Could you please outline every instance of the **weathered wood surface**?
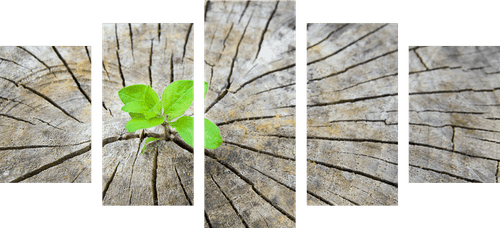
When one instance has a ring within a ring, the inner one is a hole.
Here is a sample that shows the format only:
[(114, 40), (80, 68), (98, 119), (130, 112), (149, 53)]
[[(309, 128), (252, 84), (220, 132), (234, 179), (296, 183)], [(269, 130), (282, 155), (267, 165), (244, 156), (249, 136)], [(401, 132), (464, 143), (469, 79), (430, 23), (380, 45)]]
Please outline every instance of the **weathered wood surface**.
[[(122, 87), (138, 84), (151, 85), (160, 97), (167, 85), (176, 80), (193, 80), (193, 24), (103, 24), (103, 31), (103, 138), (103, 205), (193, 205), (193, 156), (191, 152), (180, 147), (173, 142), (158, 141), (151, 144), (144, 154), (139, 153), (146, 138), (141, 138), (142, 130), (129, 134), (125, 128), (126, 123), (130, 120), (130, 115), (120, 110), (123, 105), (118, 96), (118, 92)], [(160, 126), (144, 130), (144, 134), (163, 133)], [(193, 112), (192, 105), (185, 114), (190, 116)]]
[(205, 227), (295, 227), (295, 58), (295, 2), (274, 1), (270, 2), (255, 1), (241, 2), (211, 2), (206, 2), (205, 33), (205, 79), (210, 85), (205, 101), (206, 117), (218, 125), (224, 142), (218, 149), (205, 151)]
[(68, 182), (89, 183), (91, 179), (91, 114), (91, 82), (91, 47), (48, 47), (0, 47), (0, 182), (32, 182), (55, 183)]
[(307, 181), (308, 205), (398, 205), (398, 164), (397, 117), (398, 35), (397, 24), (308, 24), (307, 41), (308, 103), (307, 107), (308, 123), (307, 142), (308, 176)]
[(409, 52), (410, 59), (409, 88), (410, 101), (409, 106), (410, 137), (409, 141), (410, 165), (409, 169), (410, 182), (499, 182), (500, 148), (500, 47), (410, 47)]

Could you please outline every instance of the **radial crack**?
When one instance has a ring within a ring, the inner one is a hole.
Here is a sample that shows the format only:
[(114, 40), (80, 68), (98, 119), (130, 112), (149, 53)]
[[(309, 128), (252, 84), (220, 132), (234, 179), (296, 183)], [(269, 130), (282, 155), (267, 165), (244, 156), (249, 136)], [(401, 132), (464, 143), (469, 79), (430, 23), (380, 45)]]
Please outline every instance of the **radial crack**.
[[(230, 124), (236, 122), (246, 121), (255, 120), (268, 119), (277, 118), (276, 114), (271, 116), (258, 116), (254, 117), (240, 118), (227, 121), (223, 122), (219, 122), (215, 124), (218, 126), (220, 126)], [(289, 117), (294, 115), (284, 115), (282, 116), (278, 116), (281, 117)]]
[(464, 180), (468, 182), (478, 183), (482, 183), (481, 181), (473, 179), (465, 178), (460, 176), (445, 172), (437, 170), (415, 165), (409, 164), (410, 167), (418, 168), (423, 170), (430, 171), (437, 173), (446, 175), (459, 179)]
[(35, 124), (29, 121), (22, 119), (12, 116), (5, 114), (1, 114), (0, 112), (0, 116), (7, 117), (7, 118), (14, 119), (14, 120), (24, 122), (32, 125), (36, 125)]
[(396, 50), (390, 51), (381, 55), (374, 57), (363, 62), (352, 65), (348, 67), (341, 71), (331, 73), (331, 74), (321, 77), (313, 79), (309, 79), (307, 83), (314, 81), (322, 80), (327, 78), (342, 74), (348, 71), (349, 70), (357, 67), (368, 63), (374, 61), (378, 59), (386, 56), (397, 52), (398, 50), (397, 48)]
[(183, 49), (182, 62), (184, 62), (185, 52), (186, 54), (186, 49), (188, 42), (190, 34), (192, 30), (193, 23), (190, 23), (187, 34), (186, 35), (185, 41)]
[(221, 193), (222, 193), (225, 198), (229, 203), (232, 208), (238, 216), (240, 220), (243, 224), (244, 226), (248, 228), (249, 227), (245, 220), (244, 220), (242, 216), (237, 209), (234, 204), (229, 198), (226, 194), (218, 184), (213, 177), (211, 173), (210, 176), (213, 182), (217, 187)]
[(233, 92), (231, 93), (236, 93), (244, 87), (249, 84), (255, 81), (256, 80), (268, 75), (281, 71), (290, 69), (291, 68), (295, 67), (295, 63), (284, 67), (269, 71), (265, 73), (259, 75), (247, 81), (242, 84)]
[(388, 97), (397, 96), (398, 94), (399, 93), (395, 93), (391, 94), (384, 94), (375, 96), (371, 96), (358, 98), (341, 100), (332, 102), (319, 103), (315, 104), (307, 105), (307, 107), (311, 107), (324, 106), (334, 105), (346, 103), (353, 103), (361, 101), (383, 98)]
[(91, 58), (89, 50), (87, 46), (85, 46), (86, 53), (89, 60), (89, 63), (91, 63)]
[(420, 55), (416, 50), (415, 48), (414, 50), (413, 50), (415, 54), (416, 54), (420, 61), (426, 69), (426, 70), (430, 70), (430, 69), (425, 63)]
[(128, 23), (129, 30), (129, 34), (131, 45), (131, 52), (133, 59), (135, 59), (134, 57), (133, 38), (132, 27), (130, 23)]
[(307, 63), (307, 65), (310, 65), (324, 60), (332, 56), (333, 56), (349, 47), (361, 40), (375, 33), (381, 29), (388, 25), (389, 24), (385, 24), (380, 27), (368, 33), (354, 41), (345, 46), (330, 54), (319, 59)]
[(57, 77), (52, 71), (50, 67), (44, 62), (32, 53), (23, 47), (22, 46), (18, 46), (18, 48), (19, 48), (31, 55), (33, 57), (48, 69), (48, 71), (54, 75), (54, 77), (56, 77), (57, 79)]
[(417, 146), (430, 148), (438, 150), (446, 151), (452, 153), (454, 153), (462, 155), (469, 157), (477, 158), (482, 159), (494, 161), (500, 161), (500, 159), (496, 159), (487, 157), (470, 154), (463, 152), (452, 150), (446, 148), (425, 144), (413, 142), (409, 142), (409, 145), (413, 146)]
[(267, 32), (270, 22), (275, 14), (278, 7), (279, 1), (276, 1), (276, 3), (275, 7), (270, 16), (265, 26), (263, 31), (262, 32), (259, 43), (257, 52), (255, 56), (254, 60), (256, 60), (260, 52), (261, 48), (265, 35), (266, 31)]
[(149, 62), (148, 71), (149, 75), (150, 85), (152, 88), (152, 73), (151, 69), (152, 65), (153, 49), (153, 39), (151, 39), (151, 45), (150, 49)]
[(83, 154), (91, 150), (91, 146), (90, 142), (87, 146), (81, 149), (74, 152), (72, 152), (54, 161), (44, 165), (19, 177), (11, 181), (11, 183), (17, 183), (34, 176), (40, 173), (41, 172), (60, 164), (72, 158)]
[(83, 122), (79, 120), (75, 117), (70, 114), (65, 110), (54, 102), (53, 100), (41, 93), (29, 87), (22, 84), (20, 84), (22, 87), (28, 90), (42, 98), (51, 104), (55, 107), (62, 111), (63, 113), (80, 123), (84, 123)]
[(348, 172), (356, 174), (375, 180), (392, 186), (396, 188), (398, 188), (398, 184), (397, 182), (393, 182), (373, 175), (356, 170), (327, 163), (315, 160), (309, 159), (306, 160), (309, 162), (319, 164), (327, 167), (336, 169), (342, 171)]
[(109, 188), (109, 187), (115, 176), (119, 165), (120, 163), (119, 161), (118, 163), (115, 167), (115, 169), (114, 169), (110, 178), (106, 183), (103, 190), (102, 195), (102, 200), (104, 200), (106, 194)]
[(185, 197), (187, 201), (190, 204), (188, 205), (193, 205), (192, 202), (187, 193), (181, 179), (175, 166), (174, 165), (174, 169), (176, 173), (177, 178), (182, 189)]
[(312, 45), (307, 47), (307, 49), (309, 49), (318, 45), (326, 40), (335, 33), (344, 28), (348, 25), (350, 24), (347, 23), (345, 24), (344, 24), (340, 27), (336, 29), (331, 32), (323, 39), (316, 43)]
[(236, 146), (250, 151), (255, 152), (262, 154), (268, 155), (273, 157), (287, 160), (294, 161), (295, 161), (295, 158), (291, 157), (289, 157), (264, 151), (260, 150), (250, 147), (232, 142), (230, 142), (226, 140), (226, 141), (222, 142), (224, 143)]
[(90, 105), (91, 101), (90, 98), (83, 89), (80, 84), (76, 77), (71, 70), (69, 66), (65, 60), (58, 51), (56, 47), (54, 46), (52, 46), (52, 47), (54, 51), (57, 55), (58, 57), (62, 62), (66, 68), (67, 70), (70, 74), (74, 81), (77, 86), (78, 90), (82, 93), (89, 103)]
[(157, 185), (157, 176), (158, 158), (158, 148), (156, 147), (153, 158), (152, 170), (151, 185), (152, 191), (153, 203), (156, 207), (158, 204)]

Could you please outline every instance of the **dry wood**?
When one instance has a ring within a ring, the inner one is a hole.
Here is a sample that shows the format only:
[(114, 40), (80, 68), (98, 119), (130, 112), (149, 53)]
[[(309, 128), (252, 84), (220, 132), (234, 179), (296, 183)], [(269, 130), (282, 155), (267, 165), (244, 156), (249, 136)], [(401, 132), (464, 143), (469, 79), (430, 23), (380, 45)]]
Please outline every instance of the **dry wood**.
[(224, 142), (218, 149), (205, 151), (205, 227), (295, 227), (295, 58), (295, 2), (274, 1), (270, 2), (257, 1), (237, 2), (217, 2), (207, 1), (205, 7), (205, 80), (210, 84), (205, 103), (206, 117), (216, 123), (220, 129)]
[(50, 183), (72, 182), (87, 183), (91, 181), (91, 146), (90, 142), (91, 130), (91, 99), (90, 94), (91, 82), (91, 47), (18, 47), (0, 47), (0, 182), (37, 182)]
[[(124, 126), (130, 119), (130, 115), (120, 110), (123, 105), (118, 96), (118, 92), (122, 87), (138, 84), (150, 85), (160, 95), (171, 82), (178, 80), (193, 80), (193, 24), (103, 24), (103, 31), (103, 170), (103, 205), (193, 205), (193, 158), (192, 151), (184, 149), (175, 142), (158, 141), (151, 143), (144, 154), (140, 153), (146, 137), (156, 133), (163, 133), (160, 126), (151, 129), (139, 130), (132, 134), (128, 133)], [(190, 115), (194, 112), (192, 106), (185, 114)]]
[(397, 116), (398, 36), (396, 24), (309, 24), (307, 33), (308, 73), (308, 130), (307, 134), (308, 160), (308, 205), (397, 205), (398, 183)]
[(411, 47), (409, 51), (410, 57), (409, 93), (410, 97), (409, 111), (410, 133), (409, 145), (410, 161), (410, 182), (499, 182), (500, 144), (500, 47)]

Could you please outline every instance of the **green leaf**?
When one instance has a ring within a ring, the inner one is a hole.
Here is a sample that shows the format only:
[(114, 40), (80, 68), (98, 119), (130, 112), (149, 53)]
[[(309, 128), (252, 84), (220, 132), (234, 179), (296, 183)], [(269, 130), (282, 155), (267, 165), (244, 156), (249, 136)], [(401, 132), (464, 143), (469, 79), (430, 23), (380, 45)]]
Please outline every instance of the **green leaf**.
[(144, 114), (144, 115), (146, 119), (150, 119), (154, 117), (158, 117), (161, 114), (162, 102), (157, 102), (156, 105), (152, 106), (154, 107), (152, 108), (145, 113)]
[(204, 98), (206, 98), (206, 96), (209, 86), (207, 82), (205, 80), (204, 89)]
[(133, 118), (126, 124), (126, 128), (130, 133), (134, 132), (139, 129), (145, 129), (159, 125), (163, 123), (164, 122), (164, 118), (162, 117), (157, 117), (149, 119), (146, 119), (146, 118), (142, 116), (141, 118), (140, 116), (138, 117)]
[(164, 114), (168, 115), (167, 121), (170, 121), (182, 115), (190, 106), (193, 101), (194, 97), (193, 88), (193, 80), (179, 80), (175, 81), (166, 87), (162, 94), (162, 99)]
[(223, 140), (222, 140), (219, 128), (212, 122), (209, 120), (205, 118), (204, 124), (205, 130), (205, 148), (210, 149), (215, 149), (219, 147), (222, 144)]
[(146, 119), (149, 119), (153, 117), (158, 116), (161, 112), (161, 104), (157, 94), (150, 86), (144, 85), (139, 84), (126, 87), (122, 89), (118, 92), (120, 98), (125, 105), (122, 107), (122, 111), (135, 113), (144, 114)]
[(129, 112), (129, 114), (131, 118), (135, 118), (140, 117), (145, 118), (143, 114), (135, 113), (133, 113)]
[(194, 121), (193, 117), (187, 116), (183, 116), (174, 122), (170, 123), (171, 126), (176, 129), (176, 130), (184, 141), (191, 146), (194, 147)]
[(133, 101), (124, 105), (121, 110), (125, 112), (140, 113), (144, 113), (149, 111), (149, 109), (144, 101)]
[(146, 145), (150, 142), (158, 140), (161, 140), (161, 138), (158, 138), (148, 137), (145, 141), (144, 145), (141, 151), (141, 153), (144, 153), (144, 151), (146, 147)]

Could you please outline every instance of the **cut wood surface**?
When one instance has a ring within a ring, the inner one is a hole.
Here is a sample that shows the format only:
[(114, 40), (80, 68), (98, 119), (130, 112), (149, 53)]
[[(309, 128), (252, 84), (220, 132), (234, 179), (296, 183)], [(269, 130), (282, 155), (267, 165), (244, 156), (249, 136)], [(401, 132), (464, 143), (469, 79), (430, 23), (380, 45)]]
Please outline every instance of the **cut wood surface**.
[(70, 182), (87, 183), (91, 182), (91, 92), (91, 47), (51, 47), (0, 47), (0, 182), (11, 182), (66, 183)]
[(308, 81), (307, 126), (307, 165), (307, 193), (308, 205), (398, 205), (398, 142), (397, 107), (398, 47), (398, 33), (397, 24), (308, 24), (307, 33), (307, 77)]
[(224, 143), (216, 150), (205, 150), (205, 227), (295, 227), (295, 2), (274, 1), (220, 2), (207, 1), (205, 7), (205, 79), (210, 85), (205, 101), (206, 118), (212, 120), (220, 129)]
[[(193, 205), (193, 156), (192, 151), (184, 149), (177, 143), (173, 141), (156, 141), (149, 144), (144, 154), (140, 152), (147, 136), (153, 136), (157, 133), (164, 133), (160, 126), (144, 130), (138, 130), (134, 133), (128, 133), (124, 126), (131, 119), (128, 113), (121, 111), (123, 104), (118, 96), (118, 91), (124, 87), (137, 84), (150, 85), (160, 97), (167, 85), (178, 80), (193, 80), (193, 24), (103, 24), (103, 108), (103, 155), (102, 159), (103, 167), (103, 205)], [(192, 105), (185, 114), (193, 115)]]
[(410, 125), (409, 154), (409, 172), (410, 182), (499, 182), (500, 152), (500, 47), (410, 47), (409, 52), (410, 59), (409, 78), (409, 119)]

